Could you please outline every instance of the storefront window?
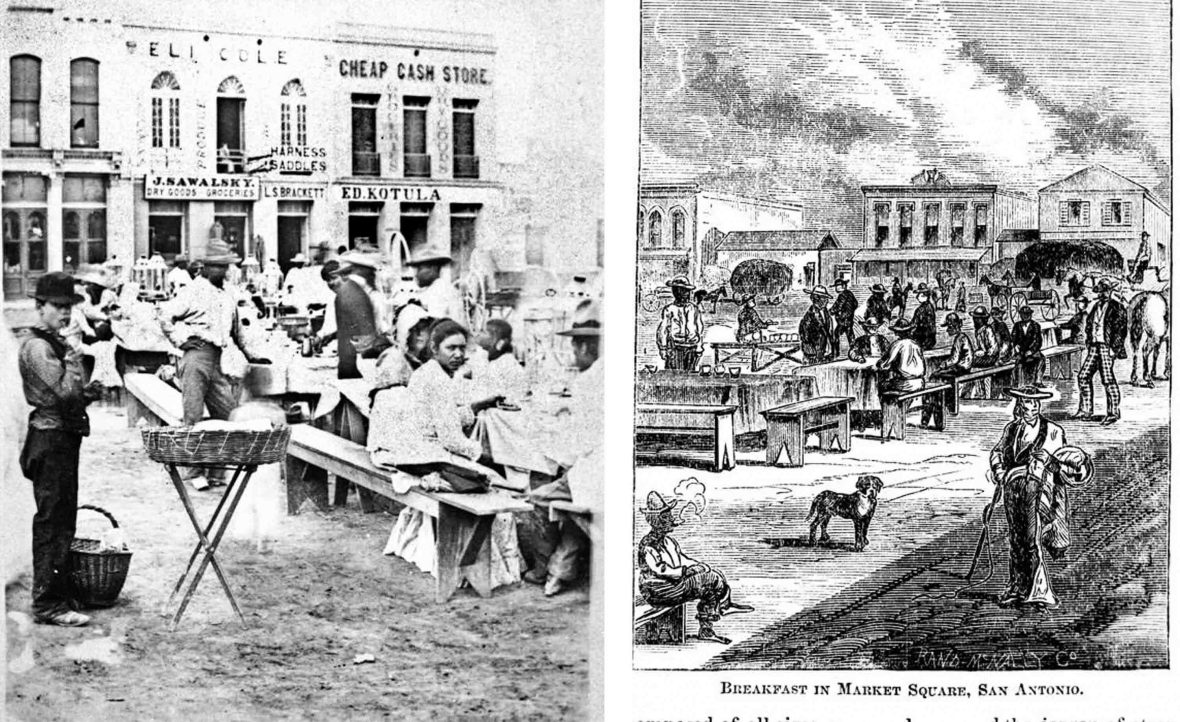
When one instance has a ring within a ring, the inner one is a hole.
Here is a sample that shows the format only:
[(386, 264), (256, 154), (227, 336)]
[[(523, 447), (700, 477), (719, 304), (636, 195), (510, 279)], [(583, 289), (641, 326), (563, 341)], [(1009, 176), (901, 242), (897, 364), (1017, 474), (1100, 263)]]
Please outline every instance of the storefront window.
[(454, 278), (460, 278), (468, 271), (470, 264), (470, 258), (476, 242), (476, 231), (478, 216), (481, 206), (477, 204), (452, 204), (450, 221), (451, 229), (451, 251)]
[(99, 88), (98, 61), (84, 58), (71, 61), (71, 147), (99, 147)]
[(377, 107), (380, 95), (353, 94), (352, 99), (352, 172), (354, 176), (380, 176), (380, 159), (377, 150)]
[(47, 250), (47, 201), (48, 181), (44, 176), (16, 173), (7, 173), (3, 177), (4, 181), (2, 199), (4, 210), (3, 222), (4, 234), (4, 292), (6, 298), (23, 298), (34, 288), (37, 276), (46, 270)]
[(278, 261), (284, 273), (289, 269), (291, 260), (295, 255), (304, 251), (307, 224), (312, 206), (311, 202), (297, 201), (278, 201), (277, 232)]
[(409, 177), (431, 177), (431, 159), (427, 152), (427, 109), (430, 97), (404, 96), (404, 103), (404, 176)]
[(167, 261), (172, 262), (176, 256), (182, 253), (184, 248), (184, 206), (181, 202), (167, 201), (150, 201), (149, 206), (149, 238), (148, 255), (161, 254)]
[(454, 99), (453, 104), (453, 128), (454, 178), (479, 178), (479, 159), (475, 151), (475, 111), (478, 101), (472, 100)]
[(401, 203), (400, 208), (400, 229), (408, 244), (411, 253), (428, 243), (428, 221), (433, 208), (433, 204), (413, 203)]
[(354, 248), (359, 244), (378, 245), (378, 224), (382, 207), (382, 203), (370, 203), (350, 202), (349, 207), (349, 247)]
[(244, 173), (246, 154), (244, 144), (245, 131), (244, 127), (245, 91), (240, 81), (233, 75), (222, 81), (218, 89), (217, 108), (217, 173)]
[(214, 220), (221, 225), (224, 240), (234, 252), (244, 259), (247, 254), (247, 239), (251, 237), (250, 210), (250, 204), (239, 202), (219, 202), (214, 204)]
[(10, 58), (10, 143), (12, 147), (27, 146), (40, 146), (40, 89), (41, 62), (37, 57), (26, 55), (18, 55)]
[(62, 249), (62, 267), (68, 272), (76, 271), (79, 265), (101, 263), (106, 260), (106, 196), (107, 180), (105, 176), (91, 175), (68, 175), (63, 179), (62, 196), (63, 207), (62, 218), (63, 244)]

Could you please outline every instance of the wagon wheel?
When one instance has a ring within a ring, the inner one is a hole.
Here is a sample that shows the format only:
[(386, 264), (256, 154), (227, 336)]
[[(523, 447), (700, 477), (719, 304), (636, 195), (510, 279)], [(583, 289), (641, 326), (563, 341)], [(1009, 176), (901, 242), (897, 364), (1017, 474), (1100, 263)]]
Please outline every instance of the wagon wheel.
[(660, 309), (660, 297), (654, 290), (642, 296), (641, 305), (644, 311), (651, 313)]
[(1059, 314), (1061, 300), (1056, 289), (1051, 289), (1048, 302), (1042, 304), (1042, 314), (1046, 321), (1054, 321)]
[(1020, 292), (1008, 298), (1009, 304), (1007, 310), (1008, 314), (1013, 321), (1018, 321), (1019, 309), (1028, 305), (1028, 297), (1024, 292)]

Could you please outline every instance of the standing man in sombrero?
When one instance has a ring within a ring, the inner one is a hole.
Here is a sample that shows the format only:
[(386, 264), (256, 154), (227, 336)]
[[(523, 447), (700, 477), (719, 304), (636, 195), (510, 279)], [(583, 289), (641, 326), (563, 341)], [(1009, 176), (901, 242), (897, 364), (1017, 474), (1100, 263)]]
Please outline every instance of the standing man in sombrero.
[(930, 299), (930, 290), (925, 283), (920, 283), (914, 293), (919, 305), (915, 309), (911, 320), (913, 327), (913, 338), (923, 351), (929, 351), (935, 347), (937, 338), (936, 308)]
[(1063, 556), (1070, 543), (1068, 498), (1066, 487), (1084, 484), (1093, 473), (1088, 454), (1075, 447), (1067, 447), (1063, 428), (1042, 416), (1042, 403), (1053, 397), (1050, 391), (1029, 385), (1004, 390), (1015, 401), (1013, 420), (1006, 425), (990, 455), (990, 479), (1001, 486), (1009, 535), (1009, 584), (997, 601), (1002, 606), (1025, 604), (1046, 607), (1059, 603), (1051, 585), (1044, 558), (1046, 551), (1054, 560)]
[(468, 323), (463, 304), (455, 287), (442, 279), (442, 269), (451, 264), (453, 260), (447, 252), (427, 247), (422, 247), (415, 250), (405, 264), (414, 270), (418, 300), (432, 318), (450, 318), (464, 325)]
[(34, 293), (37, 321), (19, 349), (19, 366), (25, 399), (31, 408), (28, 434), (20, 458), (22, 472), (32, 483), (37, 510), (33, 520), (33, 569), (32, 610), (38, 623), (62, 626), (83, 626), (89, 622), (88, 616), (75, 612), (69, 565), (69, 553), (76, 523), (80, 442), (90, 431), (86, 405), (101, 396), (101, 387), (98, 383), (85, 384), (80, 350), (67, 344), (61, 333), (69, 324), (73, 308), (82, 298), (75, 292), (73, 279), (65, 273), (51, 272), (39, 277)]
[[(190, 426), (202, 420), (206, 406), (212, 419), (227, 420), (237, 404), (237, 392), (234, 382), (223, 372), (222, 356), (230, 346), (238, 343), (238, 321), (236, 300), (227, 288), (226, 277), (229, 266), (242, 260), (223, 240), (210, 240), (203, 262), (203, 275), (197, 277), (159, 310), (161, 323), (172, 341), (183, 353), (178, 365), (178, 375), (182, 396), (184, 426)], [(202, 490), (208, 488), (210, 482), (200, 472), (199, 468), (193, 466), (187, 475), (195, 489)], [(224, 472), (210, 472), (210, 478), (217, 480)]]
[(811, 296), (812, 305), (806, 310), (799, 324), (799, 335), (802, 354), (807, 364), (823, 363), (832, 360), (836, 354), (836, 341), (834, 337), (836, 330), (836, 322), (827, 305), (831, 297), (825, 286), (820, 285), (806, 292)]
[(667, 501), (655, 490), (648, 494), (646, 506), (642, 510), (652, 530), (640, 540), (637, 551), (640, 593), (648, 604), (654, 607), (673, 607), (697, 599), (699, 629), (698, 638), (703, 641), (715, 641), (725, 644), (731, 643), (729, 639), (716, 634), (712, 625), (726, 614), (752, 611), (754, 607), (732, 602), (730, 587), (723, 574), (708, 565), (686, 556), (670, 531), (680, 524), (673, 515), (680, 500)]
[(691, 371), (695, 370), (703, 350), (703, 325), (699, 308), (692, 300), (692, 292), (695, 287), (685, 276), (679, 275), (667, 281), (666, 285), (672, 289), (673, 301), (662, 309), (656, 333), (656, 341), (660, 356), (665, 362), (665, 369)]
[(865, 317), (874, 317), (883, 323), (888, 322), (891, 317), (891, 310), (890, 305), (886, 297), (887, 290), (881, 283), (875, 283), (871, 288), (871, 294), (866, 304)]

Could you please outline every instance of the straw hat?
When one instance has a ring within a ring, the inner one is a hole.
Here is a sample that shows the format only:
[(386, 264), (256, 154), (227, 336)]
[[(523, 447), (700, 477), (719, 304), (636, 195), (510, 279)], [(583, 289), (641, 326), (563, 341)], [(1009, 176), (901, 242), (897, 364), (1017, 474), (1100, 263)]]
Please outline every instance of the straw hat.
[(664, 499), (657, 491), (650, 491), (646, 500), (646, 506), (642, 509), (642, 513), (648, 517), (657, 516), (664, 513), (672, 512), (681, 501), (678, 499), (674, 499), (669, 502)]
[(1004, 393), (1013, 398), (1018, 398), (1044, 400), (1053, 398), (1053, 394), (1050, 390), (1041, 388), (1030, 384), (1019, 387), (1004, 388)]
[(371, 252), (360, 249), (356, 249), (339, 256), (338, 261), (344, 266), (359, 266), (377, 269), (381, 263), (381, 257), (379, 253)]
[(108, 289), (113, 287), (114, 283), (112, 278), (102, 266), (92, 266), (83, 266), (78, 269), (77, 281), (96, 285)]
[(831, 295), (825, 286), (819, 285), (811, 289), (805, 290), (805, 293), (813, 297), (831, 298)]
[(694, 289), (695, 287), (688, 279), (686, 275), (677, 275), (666, 282), (666, 286), (673, 288), (682, 288), (690, 290)]
[(586, 300), (579, 305), (575, 312), (573, 322), (570, 329), (560, 332), (556, 335), (571, 337), (594, 337), (601, 336), (602, 324), (600, 319), (599, 306), (595, 300)]
[(205, 265), (229, 265), (239, 263), (242, 259), (225, 242), (219, 239), (214, 239), (209, 241), (206, 248), (206, 252), (202, 260)]
[(452, 258), (448, 253), (442, 250), (423, 246), (413, 251), (410, 257), (406, 262), (406, 265), (413, 266), (435, 263), (442, 265), (452, 263)]

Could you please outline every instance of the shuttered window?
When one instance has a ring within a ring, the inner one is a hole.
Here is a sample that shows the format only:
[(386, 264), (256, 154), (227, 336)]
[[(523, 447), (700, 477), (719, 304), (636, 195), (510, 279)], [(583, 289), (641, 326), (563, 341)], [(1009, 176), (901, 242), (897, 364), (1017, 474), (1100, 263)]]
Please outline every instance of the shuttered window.
[(1087, 201), (1073, 200), (1061, 201), (1059, 208), (1060, 212), (1060, 225), (1065, 226), (1090, 226), (1090, 203)]
[(1126, 226), (1131, 224), (1131, 203), (1127, 201), (1117, 200), (1111, 200), (1102, 203), (1102, 226)]

